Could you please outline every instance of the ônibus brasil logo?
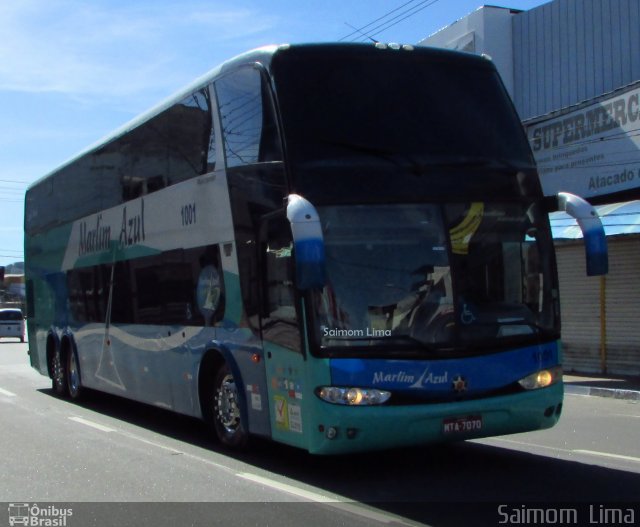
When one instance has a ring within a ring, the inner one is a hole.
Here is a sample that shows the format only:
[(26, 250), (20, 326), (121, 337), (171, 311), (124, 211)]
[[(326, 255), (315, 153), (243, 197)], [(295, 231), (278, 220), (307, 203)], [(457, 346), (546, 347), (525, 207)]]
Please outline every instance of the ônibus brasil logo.
[(8, 510), (10, 527), (20, 525), (34, 527), (64, 527), (68, 526), (67, 519), (73, 515), (72, 508), (61, 508), (54, 505), (40, 506), (36, 504), (31, 505), (27, 503), (9, 503)]

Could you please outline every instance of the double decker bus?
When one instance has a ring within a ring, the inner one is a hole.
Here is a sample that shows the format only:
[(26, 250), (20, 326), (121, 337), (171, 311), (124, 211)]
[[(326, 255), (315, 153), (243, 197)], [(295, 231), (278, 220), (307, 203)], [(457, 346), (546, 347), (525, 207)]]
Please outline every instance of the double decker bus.
[(27, 310), (31, 365), (49, 378), (56, 393), (76, 400), (87, 387), (204, 419), (226, 447), (242, 447), (253, 434), (324, 455), (515, 433), (551, 427), (560, 417), (563, 398), (558, 287), (548, 216), (551, 202), (575, 215), (584, 228), (589, 273), (606, 272), (606, 247), (600, 222), (588, 203), (566, 193), (555, 199), (544, 198), (529, 145), (494, 65), (484, 58), (449, 51), (378, 43), (285, 45), (259, 49), (230, 60), (167, 101), (117, 131), (31, 186), (26, 195), (25, 228)]

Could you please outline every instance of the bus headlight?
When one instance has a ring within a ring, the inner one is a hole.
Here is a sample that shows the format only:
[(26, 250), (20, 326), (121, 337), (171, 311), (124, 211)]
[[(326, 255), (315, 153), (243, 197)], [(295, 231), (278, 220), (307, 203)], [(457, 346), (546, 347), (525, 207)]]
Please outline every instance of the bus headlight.
[(548, 387), (562, 380), (563, 373), (561, 365), (554, 367), (542, 370), (529, 375), (518, 381), (523, 388), (527, 390), (531, 390)]
[(387, 391), (375, 389), (351, 387), (343, 387), (326, 386), (317, 388), (316, 393), (319, 398), (325, 401), (333, 404), (350, 405), (380, 405), (385, 403), (391, 398), (391, 393)]

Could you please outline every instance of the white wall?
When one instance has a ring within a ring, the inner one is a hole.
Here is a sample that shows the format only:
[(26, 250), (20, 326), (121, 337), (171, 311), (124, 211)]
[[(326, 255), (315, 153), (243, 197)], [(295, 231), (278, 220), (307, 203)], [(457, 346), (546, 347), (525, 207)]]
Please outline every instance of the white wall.
[(418, 43), (418, 45), (430, 46), (490, 55), (500, 74), (509, 93), (513, 97), (514, 76), (513, 69), (512, 18), (517, 11), (505, 8), (485, 6), (479, 8), (465, 17), (440, 30)]

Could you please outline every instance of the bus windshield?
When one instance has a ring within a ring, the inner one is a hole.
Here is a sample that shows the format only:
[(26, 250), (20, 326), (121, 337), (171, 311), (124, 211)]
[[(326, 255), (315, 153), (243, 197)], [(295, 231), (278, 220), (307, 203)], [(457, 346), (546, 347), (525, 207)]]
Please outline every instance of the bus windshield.
[(327, 284), (322, 291), (312, 292), (315, 344), (324, 349), (348, 347), (387, 348), (397, 350), (460, 351), (514, 345), (514, 340), (521, 342), (554, 337), (557, 331), (548, 226), (535, 204), (470, 202), (449, 204), (387, 204), (360, 206), (327, 206), (319, 208), (326, 248), (327, 264)]

